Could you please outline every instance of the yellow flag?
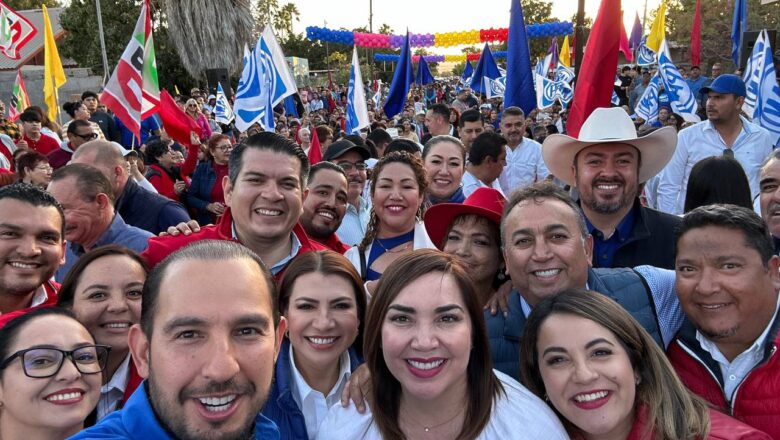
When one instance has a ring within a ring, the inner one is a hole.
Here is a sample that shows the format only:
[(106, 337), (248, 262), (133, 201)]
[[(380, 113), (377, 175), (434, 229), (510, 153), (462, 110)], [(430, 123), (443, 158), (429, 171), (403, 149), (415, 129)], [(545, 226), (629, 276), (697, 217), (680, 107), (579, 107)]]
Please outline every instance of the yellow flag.
[(42, 5), (42, 9), (44, 21), (45, 62), (44, 71), (44, 101), (48, 109), (47, 113), (50, 120), (55, 121), (58, 119), (59, 109), (57, 97), (57, 89), (66, 83), (66, 78), (57, 48), (50, 21), (48, 11), (45, 5)]
[(652, 24), (651, 29), (646, 42), (647, 47), (657, 53), (665, 37), (665, 24), (666, 2), (662, 1), (655, 19)]
[(563, 64), (567, 68), (571, 67), (570, 51), (568, 35), (566, 35), (563, 41), (560, 51), (559, 58), (559, 62)]
[(174, 87), (175, 93), (177, 96), (181, 95), (181, 94), (176, 84), (174, 84)]

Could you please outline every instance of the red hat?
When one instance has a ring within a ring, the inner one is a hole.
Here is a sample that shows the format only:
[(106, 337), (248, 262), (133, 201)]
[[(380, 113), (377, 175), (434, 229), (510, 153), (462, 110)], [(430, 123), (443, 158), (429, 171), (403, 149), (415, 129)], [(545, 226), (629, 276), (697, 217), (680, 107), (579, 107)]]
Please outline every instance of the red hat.
[(424, 217), (425, 226), (430, 238), (439, 249), (443, 249), (446, 234), (455, 218), (461, 215), (471, 214), (487, 218), (498, 226), (500, 225), (504, 207), (506, 200), (500, 192), (492, 188), (480, 187), (473, 192), (462, 204), (454, 203), (445, 203), (434, 205), (427, 210)]

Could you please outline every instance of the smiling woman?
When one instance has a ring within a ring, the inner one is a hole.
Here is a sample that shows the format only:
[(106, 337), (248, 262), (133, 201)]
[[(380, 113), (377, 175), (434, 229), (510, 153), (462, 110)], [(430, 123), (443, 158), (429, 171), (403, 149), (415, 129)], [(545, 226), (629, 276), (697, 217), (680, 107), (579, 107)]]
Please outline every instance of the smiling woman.
[(0, 439), (64, 439), (80, 431), (86, 418), (94, 408), (100, 393), (101, 371), (105, 368), (109, 350), (106, 345), (96, 345), (92, 335), (68, 311), (58, 308), (42, 308), (20, 316), (12, 320), (0, 330)]
[(635, 319), (616, 302), (599, 293), (577, 289), (569, 289), (557, 295), (543, 299), (533, 309), (525, 325), (520, 357), (522, 382), (537, 396), (544, 397), (559, 415), (573, 438), (629, 440), (644, 439), (770, 439), (767, 435), (723, 414), (708, 408), (706, 403), (685, 388), (661, 349)]

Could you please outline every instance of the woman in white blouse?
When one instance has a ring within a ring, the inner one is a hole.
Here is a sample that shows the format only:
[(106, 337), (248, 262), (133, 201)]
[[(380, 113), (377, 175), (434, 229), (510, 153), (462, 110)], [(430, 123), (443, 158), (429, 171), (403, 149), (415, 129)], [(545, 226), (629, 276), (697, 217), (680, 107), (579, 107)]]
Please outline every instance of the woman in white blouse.
[(542, 401), (508, 376), (493, 370), (482, 309), (467, 271), (457, 258), (438, 251), (424, 249), (405, 255), (390, 265), (380, 280), (366, 319), (365, 349), (366, 363), (371, 375), (371, 389), (366, 413), (360, 414), (352, 403), (347, 407), (333, 405), (316, 438), (325, 440), (362, 439), (540, 439), (551, 440), (568, 438), (556, 416)]
[(277, 359), (274, 383), (262, 414), (276, 422), (283, 440), (310, 440), (315, 438), (320, 424), (327, 414), (329, 407), (338, 402), (342, 391), (352, 371), (362, 363), (362, 338), (366, 299), (360, 278), (350, 262), (341, 255), (331, 251), (320, 251), (301, 254), (288, 266), (280, 285), (278, 307), (288, 324), (288, 330)]

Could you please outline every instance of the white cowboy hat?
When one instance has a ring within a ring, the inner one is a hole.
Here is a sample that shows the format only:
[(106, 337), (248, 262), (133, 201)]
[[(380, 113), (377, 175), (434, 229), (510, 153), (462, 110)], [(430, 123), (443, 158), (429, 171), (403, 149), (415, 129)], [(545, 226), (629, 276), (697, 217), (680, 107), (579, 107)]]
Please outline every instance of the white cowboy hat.
[(643, 183), (660, 172), (672, 158), (677, 144), (677, 133), (674, 127), (663, 127), (646, 136), (638, 137), (635, 127), (629, 116), (621, 107), (595, 109), (582, 126), (579, 135), (579, 139), (560, 134), (549, 135), (544, 141), (542, 148), (543, 159), (549, 171), (559, 179), (569, 185), (575, 184), (572, 168), (576, 155), (583, 149), (596, 144), (623, 143), (633, 146), (638, 149), (642, 160), (638, 175), (638, 183)]

